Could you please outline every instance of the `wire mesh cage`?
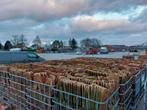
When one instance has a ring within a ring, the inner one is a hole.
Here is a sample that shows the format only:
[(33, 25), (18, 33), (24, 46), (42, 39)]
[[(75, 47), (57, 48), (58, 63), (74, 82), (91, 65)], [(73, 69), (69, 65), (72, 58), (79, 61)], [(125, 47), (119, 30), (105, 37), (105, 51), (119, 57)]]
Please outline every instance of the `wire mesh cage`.
[(2, 101), (5, 101), (6, 103), (15, 105), (21, 109), (22, 110), (118, 110), (119, 97), (119, 93), (118, 88), (106, 101), (102, 102), (99, 102), (95, 100), (88, 99), (88, 98), (77, 95), (64, 91), (57, 89), (53, 86), (35, 81), (26, 79), (27, 78), (18, 75), (4, 72), (1, 72), (0, 75), (0, 93), (3, 97)]

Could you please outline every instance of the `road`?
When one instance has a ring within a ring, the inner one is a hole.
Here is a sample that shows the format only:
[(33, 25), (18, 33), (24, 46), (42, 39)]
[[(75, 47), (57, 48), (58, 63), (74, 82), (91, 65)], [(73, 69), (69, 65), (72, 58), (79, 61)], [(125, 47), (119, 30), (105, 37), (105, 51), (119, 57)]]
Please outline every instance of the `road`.
[(40, 56), (46, 60), (53, 60), (68, 59), (80, 57), (90, 57), (105, 58), (122, 58), (122, 56), (127, 55), (128, 55), (128, 52), (114, 52), (107, 54), (103, 54), (89, 55), (81, 54), (83, 55), (77, 55), (73, 53), (47, 53), (39, 54), (39, 56)]

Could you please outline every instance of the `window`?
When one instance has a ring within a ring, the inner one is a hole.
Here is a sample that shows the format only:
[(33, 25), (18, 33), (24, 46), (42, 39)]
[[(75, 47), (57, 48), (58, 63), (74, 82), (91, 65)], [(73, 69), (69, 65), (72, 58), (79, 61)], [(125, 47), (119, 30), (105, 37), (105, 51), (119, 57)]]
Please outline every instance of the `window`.
[(39, 56), (37, 54), (33, 53), (28, 53), (28, 57), (31, 58), (39, 58)]

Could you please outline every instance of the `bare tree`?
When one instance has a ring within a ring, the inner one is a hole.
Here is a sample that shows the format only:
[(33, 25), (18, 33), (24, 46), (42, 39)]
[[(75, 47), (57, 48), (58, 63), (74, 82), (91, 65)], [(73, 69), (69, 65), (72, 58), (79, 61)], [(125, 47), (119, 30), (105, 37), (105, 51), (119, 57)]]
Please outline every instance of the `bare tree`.
[(28, 44), (27, 40), (23, 34), (21, 34), (19, 38), (19, 43), (22, 47), (26, 47), (27, 43)]
[(12, 35), (12, 37), (11, 42), (14, 47), (16, 47), (18, 45), (19, 41), (19, 36), (17, 35)]
[(96, 48), (101, 46), (101, 41), (99, 39), (93, 38), (92, 40), (91, 38), (92, 46), (92, 47)]
[(11, 41), (13, 46), (16, 47), (24, 48), (27, 44), (27, 40), (23, 34), (19, 35), (13, 35)]
[(100, 40), (93, 38), (94, 39), (87, 38), (85, 39), (84, 39), (80, 42), (81, 46), (81, 47), (86, 48), (96, 48), (100, 47), (101, 44)]

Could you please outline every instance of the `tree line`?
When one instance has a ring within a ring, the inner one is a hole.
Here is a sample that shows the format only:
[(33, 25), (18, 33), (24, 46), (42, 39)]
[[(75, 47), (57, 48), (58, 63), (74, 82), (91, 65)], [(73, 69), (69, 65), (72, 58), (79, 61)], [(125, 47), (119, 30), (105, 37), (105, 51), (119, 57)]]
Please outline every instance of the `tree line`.
[[(12, 48), (19, 48), (23, 49), (25, 48), (29, 48), (28, 45), (29, 45), (28, 40), (23, 34), (19, 35), (13, 35), (11, 39), (6, 41), (4, 45), (3, 46), (1, 42), (0, 45), (0, 49), (3, 50), (1, 49), (5, 50), (8, 50)], [(70, 38), (68, 41), (68, 47), (72, 49), (70, 50), (75, 50), (80, 47), (81, 48), (85, 49), (86, 48), (96, 48), (100, 47), (101, 43), (100, 40), (99, 40), (95, 38), (87, 38), (83, 39), (79, 42), (80, 44), (79, 46), (78, 43), (76, 39), (74, 38)], [(46, 44), (46, 46), (50, 47), (50, 50), (53, 51), (57, 51), (65, 46), (64, 42), (61, 40), (55, 40), (51, 43)], [(33, 47), (35, 49), (42, 48), (42, 42), (39, 36), (37, 35), (33, 41), (32, 40), (32, 45), (29, 47)]]

